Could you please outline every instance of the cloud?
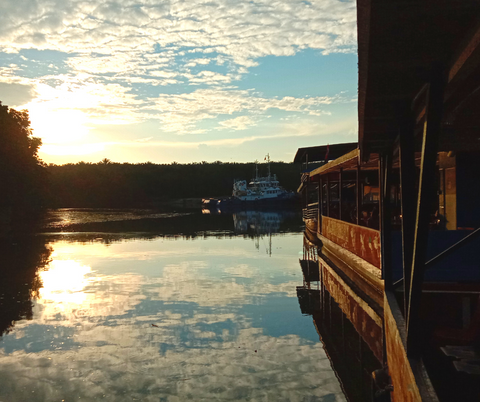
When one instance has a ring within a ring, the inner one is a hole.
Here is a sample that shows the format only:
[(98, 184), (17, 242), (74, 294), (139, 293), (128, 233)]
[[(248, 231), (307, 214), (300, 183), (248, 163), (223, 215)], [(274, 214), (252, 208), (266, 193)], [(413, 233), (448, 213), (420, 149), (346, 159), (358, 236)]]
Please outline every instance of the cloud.
[(251, 126), (255, 124), (255, 121), (251, 118), (247, 116), (240, 116), (233, 119), (226, 120), (219, 123), (220, 126), (234, 130), (244, 130)]
[[(222, 0), (213, 3), (196, 0), (180, 2), (173, 0), (155, 4), (147, 0), (132, 3), (126, 0), (93, 3), (83, 0), (73, 0), (66, 2), (57, 0), (47, 3), (37, 0), (22, 0), (17, 7), (10, 7), (7, 1), (0, 4), (0, 47), (5, 51), (16, 51), (29, 48), (52, 49), (80, 55), (72, 63), (72, 67), (81, 72), (100, 60), (104, 63), (103, 70), (134, 75), (148, 72), (142, 55), (158, 53), (163, 62), (172, 60), (171, 55), (183, 48), (194, 48), (197, 53), (203, 53), (203, 57), (184, 60), (185, 67), (208, 64), (219, 55), (230, 61), (237, 71), (242, 67), (248, 68), (256, 64), (255, 60), (268, 55), (281, 56), (290, 56), (305, 48), (319, 49), (327, 53), (335, 52), (356, 51), (356, 24), (355, 1), (343, 2), (337, 0), (301, 1), (260, 0), (255, 2)], [(93, 55), (99, 52), (105, 54), (103, 58), (94, 60)]]
[[(155, 119), (159, 121), (158, 133), (199, 134), (246, 130), (257, 125), (271, 109), (310, 116), (329, 115), (328, 104), (351, 101), (346, 95), (306, 97), (296, 96), (272, 97), (236, 87), (262, 58), (268, 56), (292, 56), (306, 49), (314, 49), (323, 54), (356, 52), (356, 13), (354, 1), (326, 0), (268, 0), (248, 1), (218, 0), (212, 3), (201, 0), (166, 0), (162, 2), (119, 0), (93, 2), (86, 0), (19, 0), (13, 8), (9, 2), (0, 2), (0, 52), (13, 55), (20, 53), (15, 62), (0, 67), (0, 83), (25, 85), (18, 94), (6, 93), (8, 101), (31, 110), (33, 131), (48, 145), (41, 150), (46, 154), (82, 155), (89, 152), (87, 146), (74, 152), (75, 141), (90, 142), (90, 152), (99, 151), (102, 140), (93, 136), (92, 129), (102, 125), (135, 124)], [(32, 56), (31, 49), (53, 51), (61, 60), (40, 52)], [(77, 111), (71, 125), (72, 131), (64, 130), (65, 124), (73, 115), (69, 110)]]
[[(266, 112), (270, 109), (277, 109), (282, 111), (295, 112), (318, 116), (330, 113), (324, 107), (333, 103), (346, 102), (352, 102), (348, 98), (339, 96), (309, 97), (299, 98), (288, 96), (281, 98), (265, 98), (251, 91), (245, 90), (200, 89), (188, 94), (160, 95), (156, 98), (150, 100), (154, 105), (150, 108), (157, 112), (149, 116), (157, 119), (162, 123), (162, 131), (181, 133), (192, 132), (195, 128), (196, 123), (206, 119), (213, 119), (222, 115), (230, 115), (237, 113), (247, 112), (255, 115), (259, 115)], [(253, 124), (254, 120), (250, 117), (246, 116), (238, 120), (232, 119), (227, 125), (242, 127)]]
[(186, 65), (185, 63), (185, 67), (194, 67), (198, 64), (202, 65), (206, 65), (210, 63), (212, 60), (208, 58), (200, 58), (198, 59), (194, 59), (190, 60)]
[[(21, 108), (28, 109), (35, 135), (41, 137), (44, 145), (40, 151), (57, 156), (63, 152), (69, 155), (81, 155), (101, 150), (98, 145), (94, 146), (89, 135), (90, 129), (93, 125), (110, 124), (128, 124), (141, 121), (141, 117), (133, 109), (141, 103), (125, 87), (115, 83), (101, 84), (96, 82), (89, 75), (81, 75), (74, 77), (60, 75), (55, 77), (56, 85), (50, 85), (39, 79), (32, 80), (31, 89), (36, 92), (36, 97), (27, 103), (22, 104)], [(83, 143), (79, 148), (75, 149), (77, 141), (90, 142), (90, 144)], [(70, 147), (65, 143), (69, 143)]]
[[(5, 1), (0, 7), (0, 43), (6, 49), (19, 49), (32, 47), (54, 49), (68, 53), (77, 52), (85, 56), (99, 50), (106, 54), (114, 55), (123, 53), (133, 60), (137, 59), (135, 53), (152, 51), (155, 45), (157, 50), (186, 47), (197, 48), (206, 55), (210, 52), (220, 53), (228, 57), (237, 65), (249, 67), (255, 59), (267, 55), (286, 56), (295, 54), (299, 49), (312, 48), (321, 49), (327, 52), (344, 51), (354, 51), (356, 30), (355, 1), (343, 2), (335, 0), (321, 0), (308, 3), (300, 0), (286, 1), (264, 0), (254, 2), (222, 0), (213, 3), (196, 0), (181, 2), (173, 0), (155, 4), (147, 0), (132, 3), (126, 0), (93, 3), (83, 0), (60, 1), (56, 0), (46, 4), (38, 0), (23, 0), (21, 7), (10, 7)], [(197, 60), (197, 64), (208, 64)]]
[(34, 89), (32, 85), (28, 85), (11, 83), (0, 82), (0, 92), (2, 99), (8, 98), (10, 104), (7, 106), (14, 107), (27, 103), (35, 97), (35, 93)]
[(71, 145), (67, 146), (55, 145), (42, 146), (41, 152), (50, 155), (84, 155), (113, 147), (119, 147), (128, 149), (137, 148), (169, 148), (186, 149), (205, 148), (209, 146), (220, 147), (235, 147), (250, 142), (265, 140), (269, 140), (293, 138), (326, 136), (340, 133), (345, 135), (346, 131), (353, 142), (355, 135), (357, 131), (356, 122), (348, 120), (330, 124), (321, 124), (316, 121), (305, 120), (285, 124), (279, 128), (280, 132), (276, 134), (252, 135), (233, 138), (224, 138), (208, 140), (203, 139), (198, 141), (155, 141), (150, 138), (132, 141), (117, 141), (94, 143), (86, 145)]
[[(235, 130), (244, 130), (256, 124), (259, 116), (272, 109), (316, 116), (328, 115), (327, 106), (336, 103), (348, 103), (354, 101), (345, 94), (332, 96), (267, 98), (251, 90), (241, 90), (233, 88), (202, 88), (189, 93), (175, 94), (160, 94), (156, 97), (140, 98), (133, 93), (128, 86), (102, 81), (87, 73), (81, 73), (76, 76), (65, 75), (47, 76), (35, 79), (18, 78), (19, 84), (36, 94), (35, 98), (20, 106), (29, 110), (36, 135), (41, 137), (45, 144), (72, 141), (88, 134), (91, 126), (105, 124), (129, 124), (152, 119), (159, 119), (161, 131), (179, 134), (200, 134), (208, 130), (197, 126), (200, 122), (241, 113), (248, 114), (219, 122), (217, 128), (227, 128)], [(202, 72), (198, 75), (214, 82), (223, 81), (219, 77), (227, 77), (220, 74)], [(56, 151), (45, 148), (44, 152), (57, 155), (61, 148)], [(164, 79), (173, 79), (176, 74), (164, 74)], [(71, 127), (69, 132), (64, 131), (67, 124)], [(84, 130), (84, 134), (74, 135), (80, 130)]]

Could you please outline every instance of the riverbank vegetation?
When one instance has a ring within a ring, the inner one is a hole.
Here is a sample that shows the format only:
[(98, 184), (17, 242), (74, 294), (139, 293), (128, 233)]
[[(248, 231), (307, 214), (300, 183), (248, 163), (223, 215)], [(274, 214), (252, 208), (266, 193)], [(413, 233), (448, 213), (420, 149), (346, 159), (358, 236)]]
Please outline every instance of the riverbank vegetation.
[[(224, 163), (219, 161), (212, 163), (207, 162), (183, 164), (174, 163), (166, 164), (140, 163), (141, 164), (115, 163), (105, 159), (98, 163), (89, 163), (81, 162), (73, 164), (47, 166), (50, 186), (49, 205), (56, 207), (116, 207), (139, 206), (155, 206), (175, 199), (188, 198), (204, 198), (231, 195), (234, 179), (250, 179), (255, 176), (255, 163)], [(298, 185), (301, 167), (292, 163), (271, 162), (271, 172), (276, 174), (281, 184), (290, 190), (294, 190)], [(267, 164), (259, 164), (259, 175), (267, 175)]]
[[(166, 164), (155, 164), (150, 162), (134, 164), (128, 163), (116, 163), (106, 158), (97, 163), (81, 162), (62, 165), (47, 165), (40, 160), (38, 153), (42, 139), (33, 136), (33, 132), (30, 126), (28, 111), (18, 111), (0, 103), (0, 195), (0, 223), (22, 216), (29, 216), (43, 208), (72, 207), (81, 208), (110, 207), (151, 207), (160, 206), (173, 200), (189, 198), (205, 198), (231, 195), (234, 178), (248, 180), (255, 176), (255, 163), (225, 163), (220, 161), (183, 164), (176, 163)], [(278, 162), (271, 162), (271, 172), (275, 174), (286, 189), (293, 190), (297, 187), (300, 174), (300, 166), (292, 163)], [(267, 164), (258, 164), (259, 176), (267, 176)]]

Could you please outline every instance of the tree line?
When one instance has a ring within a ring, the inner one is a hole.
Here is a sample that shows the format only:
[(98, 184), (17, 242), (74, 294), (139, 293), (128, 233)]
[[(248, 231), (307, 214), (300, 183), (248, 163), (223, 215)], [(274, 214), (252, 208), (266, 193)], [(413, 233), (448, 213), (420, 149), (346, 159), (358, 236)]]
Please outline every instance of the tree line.
[[(255, 163), (224, 163), (219, 161), (211, 163), (206, 162), (183, 164), (176, 163), (168, 164), (140, 163), (136, 164), (111, 162), (107, 159), (97, 163), (80, 163), (61, 165), (49, 165), (47, 169), (50, 187), (50, 205), (57, 207), (105, 207), (146, 206), (160, 204), (169, 200), (185, 198), (205, 198), (231, 195), (234, 179), (250, 179), (255, 176)], [(291, 163), (271, 162), (271, 172), (276, 174), (282, 185), (292, 190), (298, 187), (300, 167)], [(267, 169), (263, 163), (259, 168), (259, 175), (267, 175)]]
[[(227, 196), (231, 194), (234, 179), (243, 179), (248, 180), (255, 176), (255, 163), (226, 163), (219, 161), (182, 164), (176, 163), (167, 164), (141, 163), (117, 163), (105, 158), (97, 163), (81, 162), (62, 165), (44, 164), (37, 155), (42, 140), (33, 136), (27, 111), (19, 111), (3, 106), (0, 101), (0, 195), (0, 221), (6, 210), (14, 214), (23, 214), (27, 211), (33, 211), (43, 208), (66, 207), (131, 207), (156, 206), (173, 199)], [(278, 162), (271, 162), (271, 172), (276, 174), (282, 185), (289, 190), (294, 190), (298, 185), (300, 174), (300, 166), (292, 163)], [(267, 164), (258, 164), (259, 175), (267, 175)]]

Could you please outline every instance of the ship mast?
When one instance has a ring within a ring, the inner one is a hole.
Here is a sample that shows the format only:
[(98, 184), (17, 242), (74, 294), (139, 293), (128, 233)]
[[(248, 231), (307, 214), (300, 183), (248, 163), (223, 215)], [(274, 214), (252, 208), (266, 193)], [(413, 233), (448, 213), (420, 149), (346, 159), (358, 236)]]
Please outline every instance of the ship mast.
[(270, 166), (270, 158), (268, 153), (267, 156), (265, 158), (266, 162), (267, 160), (268, 170), (268, 181), (271, 181), (270, 175), (271, 177)]

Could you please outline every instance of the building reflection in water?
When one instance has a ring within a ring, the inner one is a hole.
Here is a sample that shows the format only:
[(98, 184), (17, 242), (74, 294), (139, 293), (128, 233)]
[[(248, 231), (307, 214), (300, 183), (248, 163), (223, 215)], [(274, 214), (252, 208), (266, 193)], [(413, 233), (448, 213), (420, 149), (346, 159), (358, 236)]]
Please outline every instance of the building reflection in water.
[(297, 295), (302, 313), (313, 317), (313, 322), (332, 365), (342, 385), (343, 391), (349, 400), (359, 402), (370, 402), (375, 391), (372, 381), (372, 372), (382, 367), (383, 352), (382, 345), (382, 323), (381, 318), (330, 266), (319, 264), (318, 253), (322, 251), (304, 237), (304, 252), (300, 264), (304, 279), (304, 285), (297, 287)]

